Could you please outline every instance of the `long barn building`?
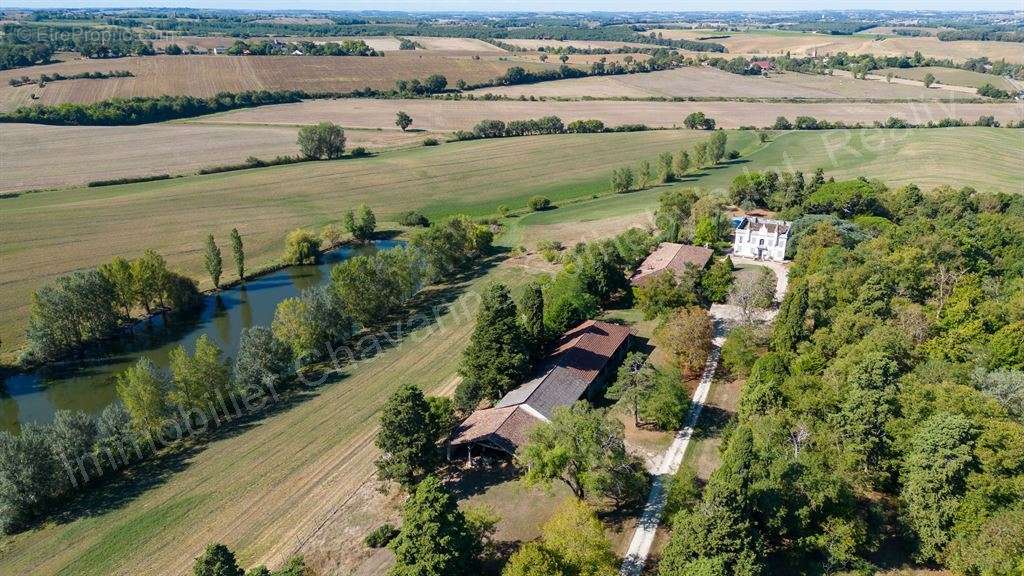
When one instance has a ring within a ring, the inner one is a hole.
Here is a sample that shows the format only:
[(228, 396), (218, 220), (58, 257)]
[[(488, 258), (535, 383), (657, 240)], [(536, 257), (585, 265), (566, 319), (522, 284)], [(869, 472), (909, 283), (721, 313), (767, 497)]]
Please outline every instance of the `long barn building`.
[(599, 321), (589, 320), (570, 330), (561, 337), (534, 378), (508, 393), (493, 407), (475, 411), (455, 429), (448, 446), (449, 459), (462, 450), (471, 459), (475, 452), (495, 451), (511, 456), (527, 441), (529, 432), (535, 426), (550, 419), (558, 407), (570, 405), (583, 398), (591, 400), (601, 393), (628, 349), (631, 332), (627, 327)]

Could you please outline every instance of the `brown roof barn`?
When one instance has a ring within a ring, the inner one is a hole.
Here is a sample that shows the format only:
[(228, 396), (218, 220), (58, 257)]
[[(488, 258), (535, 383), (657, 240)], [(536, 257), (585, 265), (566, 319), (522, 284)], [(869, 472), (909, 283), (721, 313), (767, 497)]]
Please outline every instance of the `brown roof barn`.
[(699, 269), (703, 269), (709, 262), (713, 254), (713, 250), (704, 247), (666, 242), (660, 244), (658, 248), (645, 259), (631, 279), (631, 283), (635, 286), (642, 284), (652, 277), (665, 270), (670, 270), (677, 274), (683, 272), (687, 264), (691, 264)]
[(494, 407), (475, 411), (456, 428), (449, 443), (449, 449), (474, 444), (512, 454), (526, 442), (529, 431), (539, 423), (550, 420), (556, 408), (570, 405), (585, 396), (589, 398), (598, 391), (599, 385), (605, 381), (615, 364), (624, 355), (631, 332), (627, 327), (599, 321), (589, 320), (566, 332), (553, 347), (543, 366), (534, 378), (506, 394)]

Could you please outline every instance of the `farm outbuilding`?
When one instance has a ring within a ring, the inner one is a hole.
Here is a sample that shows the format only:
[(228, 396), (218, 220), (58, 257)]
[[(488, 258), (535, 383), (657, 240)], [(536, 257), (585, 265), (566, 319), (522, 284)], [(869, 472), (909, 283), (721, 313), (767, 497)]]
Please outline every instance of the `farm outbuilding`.
[(635, 286), (641, 285), (653, 277), (667, 270), (680, 275), (688, 265), (700, 270), (704, 269), (713, 256), (713, 250), (705, 247), (666, 242), (662, 242), (643, 262), (631, 278), (631, 284)]
[(475, 411), (456, 428), (448, 444), (448, 459), (456, 457), (456, 452), (464, 452), (470, 461), (475, 454), (493, 451), (508, 457), (527, 441), (530, 429), (541, 423), (549, 421), (557, 408), (570, 405), (581, 399), (592, 400), (601, 394), (627, 350), (631, 332), (628, 327), (591, 320), (579, 325), (565, 333), (554, 346), (543, 365), (534, 378), (508, 393), (493, 407)]

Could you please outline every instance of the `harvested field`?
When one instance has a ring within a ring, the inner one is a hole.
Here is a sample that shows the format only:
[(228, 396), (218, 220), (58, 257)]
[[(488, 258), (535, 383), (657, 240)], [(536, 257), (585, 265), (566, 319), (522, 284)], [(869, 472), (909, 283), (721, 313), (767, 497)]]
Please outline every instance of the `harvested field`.
[[(210, 96), (222, 91), (267, 90), (303, 90), (311, 92), (346, 92), (362, 88), (391, 89), (398, 79), (425, 78), (432, 74), (444, 74), (452, 86), (460, 79), (470, 83), (487, 81), (505, 73), (511, 65), (495, 56), (486, 56), (475, 59), (468, 53), (443, 55), (420, 51), (390, 53), (384, 57), (277, 56), (158, 56), (97, 60), (82, 59), (31, 68), (34, 76), (59, 72), (66, 75), (97, 70), (130, 70), (135, 76), (123, 78), (67, 80), (48, 84), (43, 88), (33, 85), (10, 87), (7, 80), (27, 74), (23, 69), (0, 71), (0, 110), (10, 110), (19, 106), (35, 104), (86, 103), (117, 97), (177, 95)], [(519, 64), (530, 70), (555, 69), (559, 63), (532, 62)], [(32, 100), (33, 93), (40, 99)]]
[[(423, 45), (419, 50), (450, 52), (477, 52), (505, 54), (504, 50), (481, 40), (469, 38), (428, 37), (422, 36), (404, 36)], [(362, 40), (373, 49), (387, 52), (400, 51), (400, 40), (393, 36), (311, 36), (307, 37), (297, 36), (277, 36), (275, 37), (259, 37), (247, 39), (250, 43), (258, 43), (264, 40), (276, 39), (284, 43), (306, 41), (317, 43), (340, 42), (347, 40)], [(205, 50), (211, 50), (218, 46), (230, 47), (238, 38), (223, 36), (182, 36), (164, 38), (153, 41), (154, 47), (163, 48), (172, 43), (176, 43), (183, 48), (192, 45)]]
[[(988, 41), (966, 41), (944, 42), (934, 37), (891, 37), (876, 41), (873, 36), (856, 35), (848, 36), (834, 36), (794, 32), (728, 32), (729, 38), (713, 40), (725, 46), (730, 53), (751, 53), (769, 55), (782, 55), (789, 51), (795, 56), (817, 55), (824, 56), (843, 51), (858, 54), (872, 54), (886, 56), (912, 56), (915, 51), (919, 51), (926, 57), (947, 58), (957, 61), (986, 56), (993, 60), (1004, 59), (1009, 62), (1024, 63), (1024, 46), (1020, 43)], [(712, 34), (703, 31), (658, 29), (652, 31), (673, 39), (694, 39)]]
[(645, 48), (655, 48), (656, 46), (649, 44), (629, 42), (590, 40), (563, 40), (541, 39), (512, 39), (506, 38), (499, 41), (512, 45), (531, 50), (536, 50), (542, 47), (547, 47), (564, 48), (573, 47), (579, 49), (605, 49), (614, 50), (622, 47)]
[[(215, 165), (241, 163), (251, 155), (267, 161), (279, 155), (298, 155), (297, 128), (287, 126), (242, 126), (165, 123), (131, 127), (68, 127), (25, 124), (4, 124), (0, 130), (0, 192), (17, 191), (85, 184), (90, 181), (163, 174), (178, 175)], [(347, 130), (347, 147), (363, 146), (373, 151), (420, 145), (424, 134), (391, 130)], [(61, 158), (60, 170), (53, 169), (54, 158)]]
[(992, 115), (1002, 122), (1024, 120), (1024, 103), (984, 103), (933, 102), (911, 103), (784, 103), (728, 102), (592, 101), (514, 101), (386, 100), (348, 99), (343, 100), (318, 100), (232, 111), (202, 118), (204, 122), (275, 124), (302, 124), (328, 120), (347, 126), (367, 128), (391, 127), (397, 110), (404, 110), (415, 119), (414, 127), (429, 130), (449, 130), (468, 129), (483, 119), (513, 120), (535, 118), (546, 115), (556, 115), (566, 122), (578, 119), (597, 118), (612, 126), (630, 123), (642, 123), (652, 127), (678, 127), (689, 112), (702, 111), (715, 119), (720, 127), (761, 126), (771, 125), (777, 116), (786, 116), (791, 120), (800, 115), (849, 123), (883, 121), (892, 115), (914, 123), (925, 123), (951, 117), (973, 121), (983, 115)]
[(652, 97), (806, 98), (893, 100), (943, 100), (975, 97), (964, 93), (926, 89), (922, 86), (871, 82), (848, 77), (804, 74), (792, 72), (772, 75), (768, 77), (739, 75), (704, 66), (694, 66), (646, 73), (587, 77), (521, 85), (484, 88), (473, 92), (479, 94), (493, 94), (511, 97), (525, 96), (566, 97), (591, 97), (595, 98), (622, 97), (641, 98)]
[(987, 83), (1004, 90), (1011, 91), (1016, 89), (1014, 85), (1004, 77), (996, 75), (964, 70), (941, 67), (920, 67), (918, 68), (893, 68), (874, 70), (871, 74), (884, 77), (888, 73), (892, 73), (894, 77), (917, 81), (923, 81), (926, 74), (930, 73), (934, 75), (937, 81), (943, 84), (979, 88)]
[(432, 37), (420, 36), (408, 36), (407, 39), (417, 42), (423, 46), (423, 49), (435, 51), (478, 52), (505, 54), (506, 51), (496, 46), (482, 40), (471, 38)]

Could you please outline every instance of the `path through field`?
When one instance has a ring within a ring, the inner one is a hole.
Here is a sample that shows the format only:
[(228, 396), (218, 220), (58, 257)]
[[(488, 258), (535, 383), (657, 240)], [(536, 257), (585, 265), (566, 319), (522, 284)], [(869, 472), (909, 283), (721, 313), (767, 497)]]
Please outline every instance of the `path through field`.
[[(650, 492), (628, 549), (620, 572), (620, 576), (638, 576), (642, 574), (658, 529), (667, 498), (667, 484), (678, 470), (683, 460), (711, 388), (720, 357), (721, 349), (729, 328), (741, 315), (734, 305), (715, 305), (710, 311), (714, 328), (712, 346), (700, 382), (693, 395), (690, 408), (683, 428), (677, 432), (673, 442), (661, 457), (652, 473), (654, 478)], [(777, 278), (775, 300), (780, 303), (788, 287), (788, 268), (782, 263), (764, 262), (743, 258), (733, 257), (734, 262), (766, 266), (774, 271)], [(775, 310), (770, 310), (761, 319), (771, 321), (774, 317)]]

